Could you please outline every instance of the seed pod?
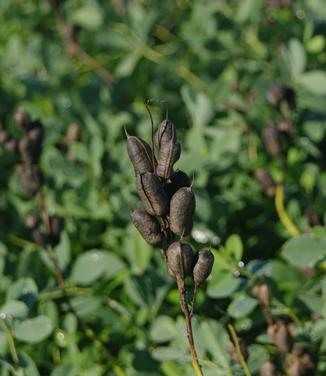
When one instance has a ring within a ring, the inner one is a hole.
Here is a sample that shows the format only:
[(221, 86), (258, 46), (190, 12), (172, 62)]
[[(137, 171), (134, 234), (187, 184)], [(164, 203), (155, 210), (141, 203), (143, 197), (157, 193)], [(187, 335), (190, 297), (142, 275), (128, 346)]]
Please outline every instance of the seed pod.
[(0, 145), (4, 145), (6, 141), (8, 141), (10, 138), (9, 134), (6, 131), (2, 130), (0, 132)]
[(163, 216), (167, 214), (168, 210), (168, 199), (164, 191), (160, 181), (158, 177), (152, 173), (147, 172), (142, 174), (137, 174), (136, 178), (136, 182), (137, 190), (141, 199), (145, 209), (148, 213), (152, 215)]
[(274, 324), (269, 326), (267, 330), (268, 335), (270, 336), (274, 344), (278, 347), (280, 351), (284, 353), (288, 353), (290, 351), (291, 345), (291, 341), (287, 327), (284, 321), (279, 319)]
[(155, 158), (150, 146), (143, 140), (135, 136), (129, 136), (126, 132), (127, 138), (127, 148), (129, 157), (133, 165), (136, 174), (142, 174), (146, 172), (154, 172), (155, 166), (153, 166), (153, 163), (156, 164)]
[(170, 204), (170, 212), (169, 216), (170, 228), (172, 232), (180, 236), (183, 236), (189, 234), (192, 228), (193, 224), (193, 216), (196, 204), (194, 194), (190, 186), (181, 188), (172, 196)]
[(30, 229), (34, 229), (38, 226), (40, 219), (38, 215), (32, 213), (28, 213), (25, 219), (26, 226)]
[(275, 365), (269, 361), (265, 361), (260, 367), (259, 374), (259, 376), (279, 376), (279, 374)]
[(163, 235), (161, 231), (160, 226), (156, 218), (147, 213), (145, 210), (137, 209), (131, 209), (131, 218), (132, 222), (137, 229), (145, 240), (148, 243), (153, 246), (159, 245), (163, 240)]
[(258, 298), (258, 299), (264, 307), (269, 307), (271, 298), (271, 291), (269, 285), (266, 283), (261, 283), (263, 284), (255, 285), (252, 290), (252, 294)]
[(209, 250), (205, 250), (203, 251), (199, 251), (198, 254), (198, 258), (193, 270), (193, 274), (195, 285), (198, 286), (203, 283), (207, 279), (211, 272), (214, 262), (214, 257), (213, 253)]
[(169, 142), (161, 145), (159, 158), (158, 163), (156, 170), (156, 174), (161, 177), (165, 179), (166, 179), (170, 178), (173, 166), (175, 163), (180, 157), (181, 151), (181, 147), (180, 143), (175, 143), (171, 141)]
[(161, 149), (161, 146), (165, 144), (170, 142), (175, 143), (176, 137), (176, 133), (174, 124), (169, 120), (165, 119), (167, 120), (162, 121), (154, 136), (154, 143), (156, 147), (156, 148)]
[(276, 186), (274, 181), (271, 175), (266, 170), (261, 168), (261, 169), (256, 170), (255, 175), (256, 180), (260, 183), (263, 189), (265, 194), (269, 197), (273, 197), (275, 193), (275, 190)]
[(169, 199), (173, 196), (176, 191), (183, 187), (190, 187), (191, 183), (191, 182), (187, 174), (180, 170), (178, 170), (171, 174), (170, 180), (171, 181), (166, 184), (165, 183), (164, 189)]
[(47, 237), (37, 229), (34, 229), (32, 232), (32, 237), (36, 244), (37, 244), (43, 247), (46, 245), (47, 241)]
[(80, 136), (80, 130), (79, 126), (75, 123), (71, 123), (73, 124), (70, 124), (67, 130), (66, 134), (64, 138), (64, 143), (67, 145), (69, 145), (79, 140)]
[(26, 110), (20, 109), (15, 113), (14, 118), (15, 124), (17, 128), (23, 131), (25, 131), (29, 129), (30, 127), (30, 118)]
[(278, 156), (281, 152), (281, 146), (280, 142), (279, 131), (276, 124), (272, 123), (268, 123), (263, 129), (262, 134), (263, 141), (268, 153), (273, 156)]
[(24, 163), (24, 164), (17, 165), (17, 173), (20, 179), (22, 185), (26, 192), (29, 196), (33, 196), (39, 191), (41, 184), (41, 180), (42, 178), (39, 170), (37, 166), (38, 165), (32, 165)]
[(294, 108), (295, 106), (295, 93), (293, 89), (289, 86), (283, 85), (275, 85), (271, 87), (267, 93), (266, 98), (269, 103), (273, 106), (275, 107), (279, 107), (282, 101), (283, 101), (287, 102), (290, 108)]
[(10, 153), (15, 153), (17, 149), (17, 140), (13, 138), (9, 138), (4, 144), (4, 149), (8, 151)]
[(41, 145), (40, 143), (29, 138), (28, 136), (24, 136), (19, 142), (18, 146), (22, 161), (25, 163), (33, 164), (38, 162), (41, 152)]
[(41, 144), (43, 140), (43, 128), (42, 124), (38, 121), (32, 123), (32, 128), (28, 131), (27, 136), (34, 144)]
[(167, 264), (169, 269), (175, 277), (177, 276), (183, 279), (187, 276), (191, 274), (193, 267), (194, 255), (191, 247), (187, 244), (179, 242), (173, 242), (169, 247), (166, 254), (167, 256)]
[(49, 218), (50, 222), (50, 228), (51, 232), (48, 237), (48, 241), (52, 246), (56, 246), (59, 242), (60, 241), (60, 237), (63, 226), (63, 221), (60, 217), (56, 216), (52, 216)]

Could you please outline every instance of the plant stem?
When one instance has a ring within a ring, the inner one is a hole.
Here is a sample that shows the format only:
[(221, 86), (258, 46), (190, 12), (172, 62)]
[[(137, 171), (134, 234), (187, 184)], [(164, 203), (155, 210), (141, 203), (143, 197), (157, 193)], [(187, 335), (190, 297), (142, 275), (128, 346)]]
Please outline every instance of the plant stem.
[(240, 347), (238, 338), (236, 332), (234, 328), (231, 324), (228, 324), (228, 328), (230, 332), (232, 339), (234, 343), (237, 356), (243, 369), (246, 376), (251, 376), (248, 366), (244, 358)]
[(19, 360), (14, 340), (12, 334), (5, 321), (5, 319), (2, 319), (0, 316), (0, 324), (7, 338), (8, 344), (13, 362), (14, 362), (15, 367), (19, 367)]
[(278, 215), (282, 223), (288, 231), (292, 236), (296, 236), (300, 235), (300, 233), (298, 229), (291, 220), (287, 213), (285, 208), (284, 205), (284, 186), (280, 184), (276, 186), (275, 197), (275, 207)]
[(185, 318), (186, 324), (186, 332), (188, 340), (189, 346), (190, 351), (192, 359), (192, 363), (196, 376), (203, 376), (203, 375), (198, 359), (197, 353), (195, 347), (193, 336), (192, 326), (191, 321), (191, 317), (187, 303), (186, 298), (186, 291), (185, 287), (184, 280), (178, 276), (176, 276), (179, 293), (180, 301), (180, 305)]

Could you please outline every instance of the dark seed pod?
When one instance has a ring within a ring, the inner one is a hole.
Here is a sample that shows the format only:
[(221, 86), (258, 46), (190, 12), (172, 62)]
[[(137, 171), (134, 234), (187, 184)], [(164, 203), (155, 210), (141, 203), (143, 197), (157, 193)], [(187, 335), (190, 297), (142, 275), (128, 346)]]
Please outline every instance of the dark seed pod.
[(13, 138), (9, 138), (4, 144), (4, 149), (8, 151), (10, 153), (15, 153), (17, 149), (17, 140)]
[(258, 298), (258, 299), (264, 307), (269, 307), (271, 299), (271, 290), (268, 284), (266, 283), (260, 283), (262, 284), (255, 285), (252, 290), (252, 294), (256, 297)]
[(267, 93), (266, 98), (269, 103), (273, 106), (275, 107), (279, 107), (282, 101), (283, 101), (287, 102), (290, 108), (294, 108), (295, 106), (295, 93), (293, 89), (289, 86), (283, 85), (275, 85), (271, 87)]
[(27, 163), (17, 165), (17, 172), (23, 187), (29, 196), (33, 196), (39, 191), (41, 184), (41, 175), (37, 165), (31, 165)]
[(25, 219), (26, 226), (30, 229), (34, 229), (38, 226), (40, 219), (38, 215), (32, 213), (28, 213)]
[(5, 131), (3, 130), (1, 131), (0, 132), (0, 145), (4, 145), (6, 141), (8, 141), (10, 139), (10, 135)]
[(198, 259), (194, 267), (193, 272), (194, 281), (196, 286), (198, 286), (203, 283), (207, 279), (211, 272), (214, 262), (214, 257), (213, 253), (209, 250), (204, 250), (206, 251), (199, 251), (198, 254)]
[(256, 180), (260, 183), (263, 189), (265, 194), (269, 197), (273, 197), (275, 193), (275, 190), (276, 186), (274, 181), (271, 175), (264, 169), (260, 169), (256, 170), (255, 175)]
[(34, 144), (41, 144), (43, 140), (43, 127), (41, 123), (37, 121), (32, 123), (33, 128), (28, 131), (27, 136)]
[(175, 144), (176, 137), (176, 133), (174, 124), (169, 120), (165, 120), (160, 123), (158, 130), (155, 132), (154, 139), (154, 143), (156, 147), (156, 148), (161, 149), (161, 146), (171, 142)]
[(52, 246), (56, 246), (59, 242), (60, 240), (60, 236), (63, 226), (63, 221), (60, 217), (56, 216), (52, 216), (49, 218), (50, 222), (50, 228), (51, 232), (48, 237), (48, 241)]
[(169, 181), (166, 185), (165, 183), (164, 189), (169, 199), (173, 196), (176, 191), (183, 187), (190, 187), (191, 183), (191, 182), (187, 174), (180, 170), (176, 170), (178, 171), (173, 172), (170, 178), (170, 183)]
[(180, 236), (188, 235), (192, 229), (193, 223), (193, 216), (195, 209), (196, 203), (194, 194), (190, 186), (181, 188), (172, 196), (170, 204), (170, 211), (169, 218), (170, 228), (172, 232)]
[(127, 148), (129, 157), (133, 165), (136, 174), (142, 174), (146, 172), (154, 172), (155, 166), (153, 166), (153, 163), (156, 164), (155, 158), (152, 151), (150, 146), (143, 140), (135, 136), (129, 136), (126, 132), (127, 136)]
[(156, 170), (156, 174), (161, 177), (165, 179), (166, 179), (170, 178), (172, 171), (173, 166), (180, 157), (181, 151), (181, 147), (180, 143), (175, 143), (171, 141), (169, 142), (161, 145), (159, 158), (158, 163)]
[(281, 146), (280, 142), (279, 131), (277, 125), (273, 123), (269, 123), (263, 128), (262, 135), (263, 141), (268, 153), (273, 156), (278, 156), (281, 152)]
[(274, 344), (278, 347), (280, 351), (284, 353), (288, 353), (290, 351), (291, 347), (291, 341), (287, 326), (283, 320), (279, 319), (273, 324), (268, 327), (267, 332), (268, 334), (271, 338)]
[(33, 164), (38, 162), (40, 156), (41, 150), (41, 143), (35, 141), (27, 136), (24, 136), (19, 142), (18, 146), (22, 161), (25, 163)]
[(265, 361), (261, 366), (259, 372), (259, 376), (279, 376), (279, 374), (275, 365), (269, 361)]
[(47, 243), (47, 237), (37, 229), (34, 229), (32, 232), (32, 237), (36, 244), (41, 245), (39, 246), (45, 247)]
[(149, 214), (145, 210), (137, 209), (131, 209), (131, 218), (132, 222), (137, 229), (145, 240), (148, 243), (153, 246), (159, 245), (163, 240), (163, 235), (161, 231), (159, 223), (157, 219)]
[(187, 276), (191, 274), (193, 267), (194, 255), (191, 247), (187, 244), (179, 242), (173, 242), (169, 247), (166, 254), (167, 256), (167, 264), (171, 275), (177, 276), (183, 279)]
[(15, 113), (14, 118), (15, 124), (17, 128), (23, 131), (25, 131), (29, 129), (30, 127), (30, 118), (26, 110), (20, 109)]
[(142, 174), (137, 174), (136, 178), (136, 182), (137, 190), (141, 199), (145, 209), (148, 213), (152, 215), (163, 216), (167, 214), (168, 210), (168, 199), (164, 191), (161, 183), (158, 177), (152, 173), (147, 172)]

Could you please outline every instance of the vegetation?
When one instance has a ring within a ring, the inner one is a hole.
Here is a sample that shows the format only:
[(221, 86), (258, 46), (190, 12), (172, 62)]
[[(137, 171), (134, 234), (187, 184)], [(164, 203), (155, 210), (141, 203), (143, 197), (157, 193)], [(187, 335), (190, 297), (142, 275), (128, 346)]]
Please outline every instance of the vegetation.
[[(326, 371), (326, 171), (326, 53), (325, 49), (326, 11), (322, 0), (165, 1), (25, 0), (1, 0), (0, 5), (0, 313), (0, 375), (22, 375), (81, 376), (113, 375), (182, 376), (194, 374), (186, 333), (186, 322), (179, 301), (180, 282), (170, 277), (159, 249), (146, 243), (131, 222), (130, 208), (140, 208), (133, 169), (128, 158), (125, 130), (151, 144), (151, 124), (145, 103), (148, 98), (155, 128), (168, 116), (175, 124), (182, 153), (174, 168), (188, 173), (196, 199), (193, 229), (185, 238), (194, 251), (211, 250), (215, 260), (210, 277), (198, 287), (192, 318), (193, 335), (199, 364), (204, 375), (323, 375)], [(192, 298), (192, 280), (185, 281), (188, 303)]]

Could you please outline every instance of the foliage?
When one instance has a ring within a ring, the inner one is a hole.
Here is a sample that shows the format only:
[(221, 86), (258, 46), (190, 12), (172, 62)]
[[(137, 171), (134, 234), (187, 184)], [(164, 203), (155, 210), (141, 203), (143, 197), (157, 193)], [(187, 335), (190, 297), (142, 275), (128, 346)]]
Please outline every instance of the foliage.
[[(243, 374), (243, 369), (230, 349), (229, 323), (246, 344), (248, 369), (256, 376), (263, 362), (269, 359), (282, 371), (285, 356), (268, 328), (270, 317), (292, 327), (291, 351), (296, 347), (311, 355), (318, 375), (326, 373), (326, 281), (325, 277), (326, 235), (326, 175), (325, 171), (326, 97), (325, 7), (322, 0), (274, 1), (253, 0), (233, 1), (123, 1), (102, 2), (94, 0), (43, 1), (38, 0), (1, 0), (0, 5), (0, 127), (17, 140), (21, 136), (14, 123), (14, 112), (22, 107), (45, 125), (45, 136), (40, 164), (44, 179), (43, 191), (49, 213), (64, 218), (64, 226), (56, 252), (65, 283), (68, 300), (56, 281), (50, 250), (37, 245), (25, 223), (26, 214), (38, 209), (37, 198), (30, 199), (22, 188), (15, 169), (20, 157), (2, 146), (0, 153), (0, 374), (49, 375), (164, 375), (193, 375), (185, 334), (185, 323), (180, 310), (176, 284), (167, 276), (159, 250), (152, 250), (130, 224), (129, 211), (138, 201), (133, 185), (133, 172), (128, 160), (124, 130), (148, 140), (150, 122), (144, 103), (147, 98), (157, 99), (152, 108), (156, 126), (164, 117), (166, 108), (177, 127), (183, 150), (177, 167), (193, 174), (197, 203), (195, 223), (190, 242), (198, 249), (211, 247), (216, 257), (212, 277), (198, 293), (193, 320), (196, 346), (205, 375)], [(274, 84), (287, 85), (294, 90), (296, 105), (285, 99), (276, 105), (265, 98)], [(273, 153), (262, 129), (271, 122), (281, 127), (281, 152)], [(272, 294), (269, 309), (252, 289), (266, 282)], [(66, 134), (70, 124), (77, 124), (81, 136), (72, 142), (67, 142)], [(257, 171), (263, 169), (271, 178), (271, 185), (257, 178)], [(74, 34), (63, 33), (72, 25)]]

